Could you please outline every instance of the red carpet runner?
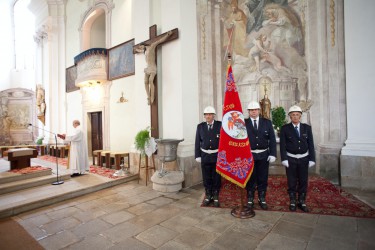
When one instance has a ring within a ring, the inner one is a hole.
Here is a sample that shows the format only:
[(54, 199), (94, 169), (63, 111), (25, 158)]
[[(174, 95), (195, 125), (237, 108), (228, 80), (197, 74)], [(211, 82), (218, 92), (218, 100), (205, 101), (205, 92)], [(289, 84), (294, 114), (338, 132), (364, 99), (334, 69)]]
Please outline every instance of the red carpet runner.
[[(306, 202), (309, 208), (310, 213), (328, 215), (346, 216), (375, 218), (375, 210), (352, 195), (344, 191), (339, 189), (327, 180), (321, 177), (309, 177), (309, 185)], [(274, 211), (289, 212), (289, 197), (287, 193), (287, 181), (285, 176), (269, 176), (266, 200), (270, 211)], [(233, 208), (240, 204), (240, 189), (239, 187), (224, 179), (222, 179), (222, 185), (219, 198), (221, 208)], [(255, 195), (255, 210), (260, 210), (257, 200), (257, 192)], [(247, 197), (245, 197), (244, 205), (247, 203)], [(297, 212), (302, 212), (301, 210), (297, 210)]]
[[(92, 173), (109, 178), (114, 179), (124, 178), (129, 176), (130, 175), (120, 176), (113, 176), (113, 175), (116, 171), (115, 169), (111, 169), (94, 166), (92, 166), (94, 165), (90, 166), (90, 171), (88, 172)], [(55, 163), (56, 162), (56, 158), (54, 156), (50, 156), (46, 155), (44, 156), (38, 156), (38, 160), (39, 159)], [(67, 163), (67, 158), (58, 158), (58, 164), (66, 167)]]

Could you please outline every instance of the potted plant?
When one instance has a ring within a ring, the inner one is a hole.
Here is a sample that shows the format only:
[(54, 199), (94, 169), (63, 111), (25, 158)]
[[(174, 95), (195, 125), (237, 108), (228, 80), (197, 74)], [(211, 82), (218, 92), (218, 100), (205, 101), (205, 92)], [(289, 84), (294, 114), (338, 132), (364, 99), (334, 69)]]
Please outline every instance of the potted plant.
[(286, 120), (286, 113), (283, 107), (275, 107), (274, 109), (273, 107), (271, 111), (272, 115), (272, 123), (276, 131), (278, 136), (280, 135), (280, 130), (283, 125), (287, 123)]
[(35, 142), (37, 145), (42, 145), (43, 144), (44, 136), (40, 136), (42, 137), (38, 137)]
[(149, 126), (145, 129), (141, 130), (136, 134), (135, 139), (135, 143), (134, 141), (135, 147), (138, 151), (140, 151), (141, 155), (145, 155), (145, 150), (148, 144), (151, 137), (150, 136)]

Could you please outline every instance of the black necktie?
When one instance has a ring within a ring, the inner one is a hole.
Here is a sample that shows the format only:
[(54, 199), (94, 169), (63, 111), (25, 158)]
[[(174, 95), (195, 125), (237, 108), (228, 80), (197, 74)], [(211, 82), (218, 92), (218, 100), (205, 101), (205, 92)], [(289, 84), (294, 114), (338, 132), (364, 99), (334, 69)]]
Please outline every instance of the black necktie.
[(298, 137), (300, 137), (299, 133), (298, 126), (295, 126), (295, 130)]
[(254, 127), (257, 131), (257, 120), (254, 120)]
[(209, 124), (208, 127), (209, 130), (212, 130), (212, 125), (214, 124)]

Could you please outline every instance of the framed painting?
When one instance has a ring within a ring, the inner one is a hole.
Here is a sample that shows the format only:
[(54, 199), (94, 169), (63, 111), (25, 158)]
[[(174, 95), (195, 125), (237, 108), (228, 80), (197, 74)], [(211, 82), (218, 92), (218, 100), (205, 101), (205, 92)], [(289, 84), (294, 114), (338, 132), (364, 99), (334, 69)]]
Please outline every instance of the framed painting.
[(78, 90), (80, 88), (75, 86), (75, 81), (77, 77), (77, 68), (76, 66), (72, 66), (66, 69), (66, 92), (72, 92)]
[(108, 80), (112, 80), (128, 76), (135, 74), (135, 58), (133, 53), (134, 39), (128, 41), (109, 49), (108, 54)]

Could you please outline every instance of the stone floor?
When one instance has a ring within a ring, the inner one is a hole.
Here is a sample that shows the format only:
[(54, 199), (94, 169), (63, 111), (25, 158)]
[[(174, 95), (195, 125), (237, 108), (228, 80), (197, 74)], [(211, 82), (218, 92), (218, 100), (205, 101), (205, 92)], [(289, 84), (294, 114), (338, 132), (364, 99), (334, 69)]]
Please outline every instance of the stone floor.
[[(296, 249), (375, 249), (375, 219), (371, 219), (285, 212), (275, 212), (255, 210), (256, 216), (250, 219), (239, 219), (232, 216), (229, 209), (199, 207), (203, 196), (203, 187), (199, 185), (183, 190), (176, 194), (163, 195), (153, 190), (151, 185), (145, 186), (144, 180), (139, 183), (134, 181), (98, 191), (65, 201), (20, 214), (12, 218), (17, 221), (46, 249), (88, 249), (93, 250), (100, 249), (285, 249), (289, 250)], [(375, 193), (366, 193), (362, 196), (362, 192), (357, 191), (357, 197), (364, 197), (368, 204), (374, 204), (375, 198)], [(81, 177), (76, 177), (75, 181), (79, 182)]]

